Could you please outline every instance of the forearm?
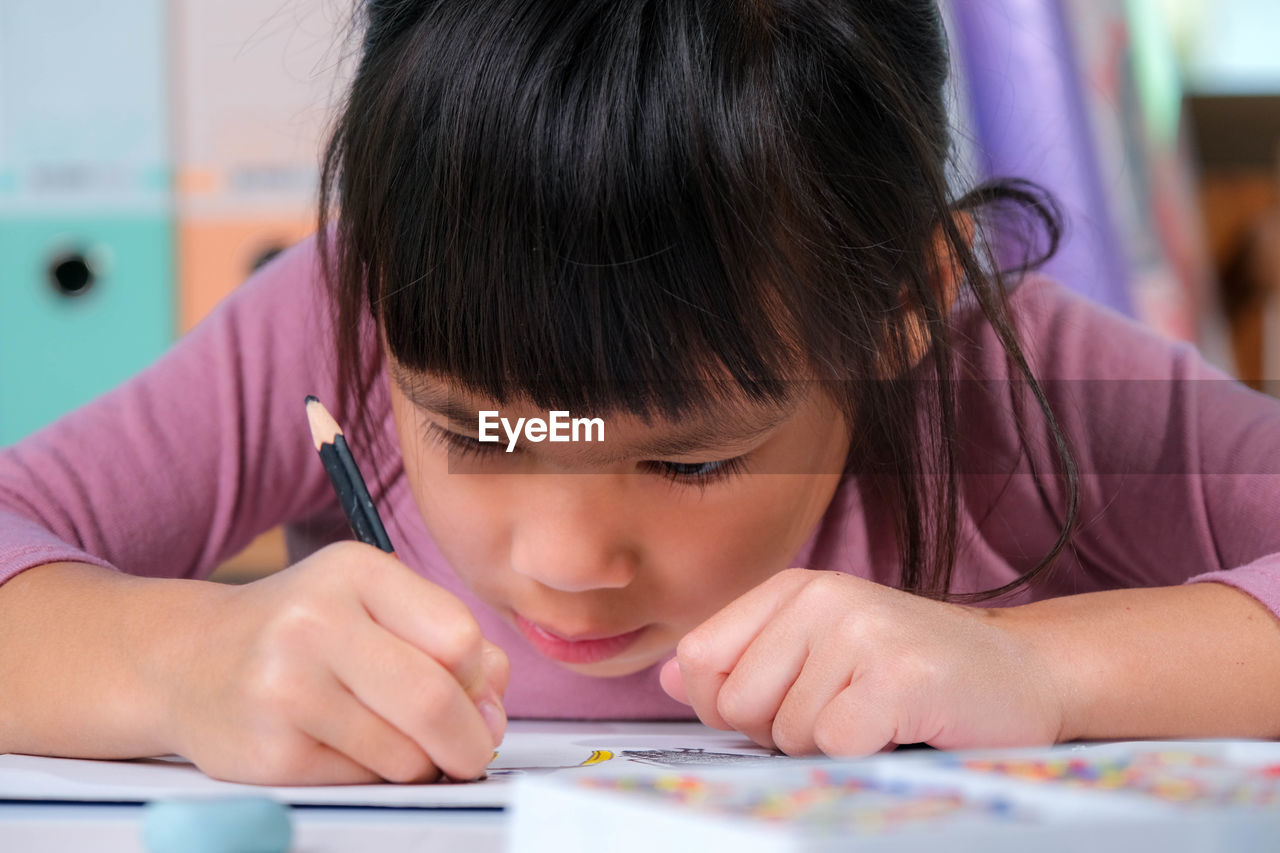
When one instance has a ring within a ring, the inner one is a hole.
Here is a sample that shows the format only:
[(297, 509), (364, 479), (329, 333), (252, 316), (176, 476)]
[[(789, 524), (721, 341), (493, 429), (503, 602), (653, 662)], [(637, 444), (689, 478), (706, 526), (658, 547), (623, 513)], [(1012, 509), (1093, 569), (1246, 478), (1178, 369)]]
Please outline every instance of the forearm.
[(167, 732), (165, 685), (184, 665), (183, 657), (192, 654), (193, 644), (182, 641), (195, 635), (210, 598), (221, 594), (218, 585), (203, 582), (144, 579), (76, 563), (56, 563), (29, 569), (0, 587), (0, 753), (9, 752), (103, 758), (137, 757), (172, 752)]
[(1258, 600), (1222, 583), (1202, 583), (1183, 586), (1109, 591), (1061, 597), (1021, 606), (987, 610), (988, 617), (1024, 638), (1037, 652), (1061, 690), (1063, 725), (1060, 740), (1177, 737), (1247, 737), (1272, 738), (1280, 736), (1280, 623)]

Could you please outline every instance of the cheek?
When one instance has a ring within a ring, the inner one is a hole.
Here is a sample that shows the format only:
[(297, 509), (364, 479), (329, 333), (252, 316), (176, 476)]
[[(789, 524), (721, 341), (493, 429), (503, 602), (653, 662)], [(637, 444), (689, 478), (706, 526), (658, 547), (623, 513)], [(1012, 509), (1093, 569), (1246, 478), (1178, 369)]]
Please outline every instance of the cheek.
[(668, 585), (686, 590), (687, 598), (700, 600), (701, 608), (715, 610), (789, 566), (819, 521), (839, 480), (835, 477), (772, 475), (746, 479), (734, 492), (715, 497), (708, 491), (703, 501), (668, 512), (660, 525), (664, 532), (650, 541), (660, 549), (653, 559), (662, 561)]
[(475, 567), (505, 565), (507, 561), (507, 536), (500, 478), (449, 473), (445, 456), (426, 447), (412, 462), (406, 458), (406, 470), (420, 514), (438, 549), (458, 575), (469, 581), (474, 580)]

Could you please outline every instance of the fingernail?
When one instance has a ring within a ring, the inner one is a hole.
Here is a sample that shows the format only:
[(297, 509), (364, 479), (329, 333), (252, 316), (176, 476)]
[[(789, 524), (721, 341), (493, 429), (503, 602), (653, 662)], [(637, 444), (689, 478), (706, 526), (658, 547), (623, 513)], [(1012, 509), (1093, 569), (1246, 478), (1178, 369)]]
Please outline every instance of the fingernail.
[(507, 719), (505, 712), (501, 706), (488, 698), (477, 701), (477, 707), (482, 717), (485, 721), (493, 737), (495, 747), (500, 744), (504, 736)]

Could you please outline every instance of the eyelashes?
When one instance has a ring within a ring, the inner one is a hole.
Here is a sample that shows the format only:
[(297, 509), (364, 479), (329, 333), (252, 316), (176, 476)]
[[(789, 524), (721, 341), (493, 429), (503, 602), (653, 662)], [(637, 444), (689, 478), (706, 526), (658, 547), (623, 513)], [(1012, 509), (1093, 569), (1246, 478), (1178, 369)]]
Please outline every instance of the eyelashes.
[[(695, 463), (648, 460), (641, 462), (640, 467), (645, 471), (659, 475), (675, 483), (704, 486), (712, 483), (726, 481), (746, 472), (747, 454), (727, 459)], [(465, 459), (472, 456), (483, 458), (506, 455), (505, 449), (498, 443), (483, 443), (473, 438), (444, 429), (430, 421), (426, 426), (425, 433), (428, 439), (442, 445), (459, 459)]]
[(740, 456), (722, 460), (697, 463), (686, 463), (659, 461), (642, 461), (641, 466), (674, 482), (683, 482), (704, 485), (715, 482), (728, 480), (744, 472), (746, 468), (746, 456)]
[(439, 444), (443, 444), (450, 453), (456, 454), (459, 459), (464, 459), (470, 456), (487, 456), (496, 452), (504, 452), (500, 445), (483, 443), (475, 439), (443, 429), (433, 422), (427, 422), (425, 430), (426, 437)]

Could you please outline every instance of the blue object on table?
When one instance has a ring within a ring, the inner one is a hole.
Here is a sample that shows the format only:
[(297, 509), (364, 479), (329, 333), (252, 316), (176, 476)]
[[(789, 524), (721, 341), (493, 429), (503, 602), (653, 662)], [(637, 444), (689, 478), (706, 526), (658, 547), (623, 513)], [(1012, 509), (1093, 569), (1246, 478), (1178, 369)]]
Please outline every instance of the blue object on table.
[(142, 829), (145, 846), (149, 853), (286, 853), (293, 837), (288, 805), (267, 798), (246, 796), (242, 797), (194, 799), (173, 799), (153, 801), (145, 806)]

